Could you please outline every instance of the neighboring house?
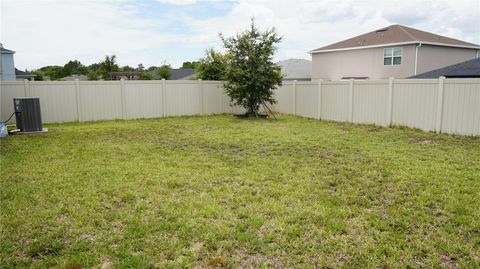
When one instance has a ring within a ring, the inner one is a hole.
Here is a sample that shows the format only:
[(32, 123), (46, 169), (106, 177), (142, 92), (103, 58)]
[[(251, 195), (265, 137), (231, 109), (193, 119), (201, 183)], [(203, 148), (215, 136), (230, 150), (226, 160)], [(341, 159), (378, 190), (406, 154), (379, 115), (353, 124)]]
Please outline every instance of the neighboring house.
[(464, 62), (452, 65), (420, 74), (408, 78), (438, 78), (442, 76), (449, 78), (480, 78), (480, 57), (475, 59), (469, 60)]
[(282, 75), (284, 75), (284, 80), (298, 80), (311, 81), (311, 71), (312, 63), (310, 60), (300, 59), (288, 59), (286, 60), (280, 61), (277, 63), (281, 68)]
[[(191, 68), (180, 68), (178, 69), (171, 69), (171, 76), (170, 80), (187, 80), (191, 79), (195, 77), (195, 69)], [(155, 79), (160, 79), (160, 77), (157, 71), (155, 70), (154, 70), (147, 72)]]
[(22, 81), (26, 79), (30, 81), (32, 81), (34, 80), (36, 75), (33, 74), (25, 70), (26, 71), (22, 71), (15, 68), (16, 81), (17, 80)]
[(74, 81), (78, 79), (80, 81), (84, 81), (88, 80), (87, 76), (82, 74), (72, 74), (72, 75), (64, 77), (58, 80), (63, 81)]
[(16, 80), (14, 61), (13, 55), (15, 52), (11, 50), (5, 49), (1, 43), (0, 44), (0, 80), (9, 80), (13, 81)]
[(9, 80), (11, 81), (28, 79), (29, 80), (34, 80), (35, 75), (29, 72), (16, 69), (14, 63), (14, 59), (13, 55), (16, 51), (9, 50), (4, 48), (0, 42), (0, 80)]
[(392, 25), (311, 51), (312, 61), (312, 79), (321, 79), (334, 80), (350, 78), (379, 79), (392, 77), (397, 78), (404, 78), (479, 57), (480, 45), (475, 44), (399, 25)]

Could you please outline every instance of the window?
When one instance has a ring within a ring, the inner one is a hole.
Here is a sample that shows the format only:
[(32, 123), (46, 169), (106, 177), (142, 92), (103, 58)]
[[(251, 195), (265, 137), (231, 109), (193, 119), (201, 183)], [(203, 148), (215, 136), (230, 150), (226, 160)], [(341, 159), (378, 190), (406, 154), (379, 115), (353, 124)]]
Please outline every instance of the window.
[(400, 65), (402, 61), (402, 59), (403, 49), (400, 47), (395, 47), (393, 48), (385, 48), (384, 51), (384, 65)]

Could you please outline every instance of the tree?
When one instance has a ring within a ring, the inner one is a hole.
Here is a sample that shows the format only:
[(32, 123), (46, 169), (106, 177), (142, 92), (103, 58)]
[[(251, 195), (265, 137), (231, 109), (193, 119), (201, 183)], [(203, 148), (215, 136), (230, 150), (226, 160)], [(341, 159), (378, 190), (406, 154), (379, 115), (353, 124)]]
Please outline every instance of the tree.
[(92, 71), (94, 70), (90, 71), (87, 74), (87, 79), (90, 80), (98, 80), (98, 76), (99, 76), (97, 71)]
[(62, 75), (62, 77), (69, 76), (75, 74), (83, 74), (83, 75), (87, 74), (88, 70), (80, 61), (76, 60), (72, 60), (63, 66)]
[(153, 80), (153, 76), (150, 74), (145, 72), (140, 74), (138, 79), (141, 80)]
[(259, 31), (255, 26), (252, 18), (250, 29), (234, 37), (226, 38), (220, 33), (220, 36), (228, 53), (231, 57), (228, 64), (225, 74), (224, 87), (232, 102), (245, 108), (248, 116), (257, 115), (261, 105), (274, 104), (276, 102), (273, 96), (273, 90), (282, 84), (281, 68), (273, 62), (273, 56), (277, 49), (274, 45), (281, 41), (281, 37), (277, 33), (275, 28), (268, 29), (264, 32)]
[(57, 80), (63, 77), (64, 72), (63, 71), (63, 67), (61, 66), (46, 66), (41, 68), (40, 67), (39, 71), (42, 71), (44, 75), (44, 76), (48, 76), (50, 79), (51, 80)]
[(217, 52), (211, 48), (206, 50), (205, 57), (200, 59), (196, 67), (197, 78), (204, 80), (224, 80), (225, 73), (227, 68), (228, 60), (228, 55), (223, 55), (219, 52)]
[(94, 63), (88, 66), (87, 65), (87, 69), (90, 71), (88, 72), (93, 71), (98, 71), (100, 68), (100, 63)]
[(167, 80), (171, 78), (171, 69), (169, 65), (164, 64), (156, 69), (156, 71), (160, 77), (160, 79), (165, 79)]
[(182, 67), (180, 68), (184, 69), (189, 68), (193, 69), (196, 68), (196, 67), (198, 63), (197, 61), (191, 61), (193, 62), (186, 61), (188, 62), (183, 62), (182, 65)]
[(155, 66), (151, 66), (146, 70), (149, 71), (153, 71), (157, 69), (159, 67)]
[(32, 74), (36, 75), (35, 76), (35, 80), (38, 81), (43, 81), (44, 79), (44, 72), (40, 70), (34, 70), (36, 71), (32, 71)]
[(127, 65), (122, 67), (119, 69), (119, 71), (124, 72), (132, 72), (136, 71), (135, 68), (131, 67)]
[(116, 63), (116, 56), (114, 55), (109, 56), (107, 55), (104, 60), (100, 63), (99, 72), (103, 79), (108, 80), (112, 80), (112, 78), (110, 75), (111, 72), (117, 72), (119, 71), (119, 67)]

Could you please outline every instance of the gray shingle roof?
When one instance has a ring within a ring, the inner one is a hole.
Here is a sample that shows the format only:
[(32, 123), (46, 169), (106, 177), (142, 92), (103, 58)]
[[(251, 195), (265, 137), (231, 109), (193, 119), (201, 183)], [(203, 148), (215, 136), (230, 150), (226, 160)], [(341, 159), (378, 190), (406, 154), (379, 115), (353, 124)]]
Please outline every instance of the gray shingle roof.
[(386, 27), (351, 38), (326, 46), (313, 50), (312, 53), (317, 52), (332, 50), (354, 48), (359, 48), (378, 45), (411, 42), (422, 42), (436, 44), (442, 44), (448, 46), (462, 46), (480, 48), (480, 45), (475, 44), (456, 39), (443, 36), (400, 25), (392, 25), (387, 27)]
[(438, 78), (442, 76), (449, 77), (480, 77), (480, 58), (470, 60), (452, 65), (437, 69), (410, 77), (408, 78)]
[(32, 74), (32, 73), (20, 70), (19, 70), (15, 68), (15, 75), (21, 77), (34, 77), (37, 75)]
[(2, 47), (0, 47), (0, 53), (11, 54), (15, 53), (16, 52), (8, 49), (6, 49)]
[(310, 80), (311, 78), (311, 69), (312, 63), (310, 60), (300, 59), (286, 59), (288, 60), (279, 61), (277, 64), (281, 67), (281, 71), (287, 80)]
[[(195, 74), (195, 69), (191, 68), (181, 68), (177, 69), (171, 69), (171, 80), (176, 80), (185, 79)], [(160, 79), (160, 77), (158, 73), (155, 70), (147, 72), (155, 79)]]

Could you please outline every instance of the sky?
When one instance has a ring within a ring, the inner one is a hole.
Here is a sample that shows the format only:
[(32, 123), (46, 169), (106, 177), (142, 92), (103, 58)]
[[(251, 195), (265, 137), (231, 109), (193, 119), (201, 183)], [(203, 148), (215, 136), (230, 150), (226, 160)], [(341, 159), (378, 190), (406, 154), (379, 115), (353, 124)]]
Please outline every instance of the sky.
[(48, 65), (63, 65), (70, 60), (78, 60), (87, 65), (100, 61), (107, 55), (115, 54), (119, 65), (136, 66), (140, 63), (147, 67), (154, 65), (169, 64), (173, 67), (179, 67), (185, 61), (193, 61), (202, 57), (207, 48), (223, 49), (219, 33), (228, 37), (244, 31), (249, 26), (252, 16), (261, 30), (274, 27), (283, 38), (275, 56), (275, 60), (294, 58), (311, 59), (308, 51), (393, 24), (399, 24), (475, 43), (480, 45), (480, 0), (405, 0), (401, 1), (377, 0), (242, 0), (231, 1), (221, 0), (0, 0), (0, 41), (5, 48), (16, 51), (14, 60), (17, 68), (32, 70)]

